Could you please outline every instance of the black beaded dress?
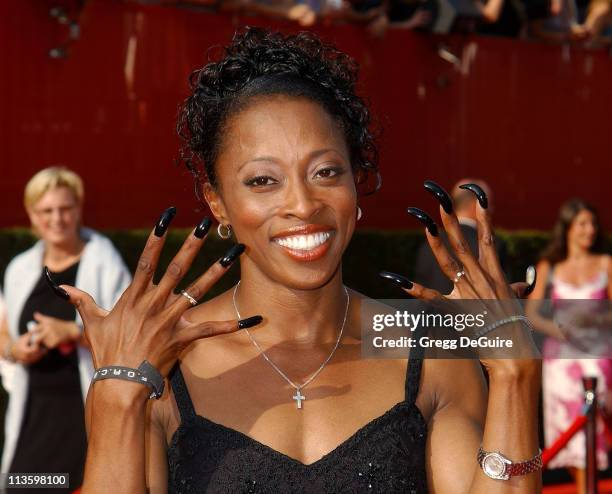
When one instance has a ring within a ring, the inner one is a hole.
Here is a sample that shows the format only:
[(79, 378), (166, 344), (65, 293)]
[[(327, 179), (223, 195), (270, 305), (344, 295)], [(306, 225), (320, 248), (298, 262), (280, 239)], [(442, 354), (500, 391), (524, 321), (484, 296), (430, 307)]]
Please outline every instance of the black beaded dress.
[(428, 492), (425, 465), (425, 449), (427, 434), (427, 425), (420, 411), (415, 404), (419, 386), (422, 360), (412, 358), (408, 361), (405, 386), (405, 399), (365, 425), (334, 449), (313, 464), (306, 465), (255, 440), (240, 432), (196, 415), (180, 369), (176, 366), (171, 377), (171, 383), (180, 413), (181, 422), (171, 441), (168, 452), (170, 494), (218, 493), (385, 493), (422, 494)]
[[(28, 366), (28, 391), (24, 417), (10, 471), (14, 473), (69, 473), (70, 489), (78, 488), (82, 482), (87, 443), (84, 418), (84, 406), (79, 374), (76, 344), (64, 344), (49, 351), (37, 362)], [(34, 312), (63, 320), (74, 321), (76, 315), (75, 308), (69, 303), (58, 298), (49, 287), (44, 278), (41, 271), (41, 275), (24, 305), (19, 321), (19, 331), (21, 335), (28, 332), (28, 323), (33, 320)], [(78, 262), (61, 272), (51, 274), (58, 284), (74, 285), (79, 264)], [(28, 494), (39, 493), (56, 494), (66, 489), (40, 489), (27, 489)], [(7, 492), (23, 493), (23, 489), (8, 489)]]

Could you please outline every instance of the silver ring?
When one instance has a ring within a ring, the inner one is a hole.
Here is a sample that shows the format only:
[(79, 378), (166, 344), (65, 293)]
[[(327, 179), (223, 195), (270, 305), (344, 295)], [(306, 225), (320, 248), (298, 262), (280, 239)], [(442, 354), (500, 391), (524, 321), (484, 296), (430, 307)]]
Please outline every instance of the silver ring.
[(183, 290), (179, 293), (183, 296), (187, 298), (192, 306), (196, 306), (198, 303), (199, 302), (188, 293), (184, 290)]
[(461, 277), (465, 276), (465, 272), (462, 270), (461, 270), (457, 272), (454, 279), (453, 280), (454, 283), (458, 283), (459, 282)]

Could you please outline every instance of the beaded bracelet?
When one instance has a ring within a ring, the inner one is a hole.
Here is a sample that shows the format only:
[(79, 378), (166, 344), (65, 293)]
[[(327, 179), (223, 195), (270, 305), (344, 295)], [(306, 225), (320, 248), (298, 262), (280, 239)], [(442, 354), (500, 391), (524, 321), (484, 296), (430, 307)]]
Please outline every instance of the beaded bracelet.
[(125, 380), (146, 385), (151, 388), (152, 391), (149, 398), (159, 399), (162, 395), (164, 390), (164, 380), (161, 374), (145, 359), (137, 369), (121, 366), (107, 366), (97, 369), (92, 378), (92, 384), (96, 381), (112, 378)]
[(527, 317), (523, 315), (513, 315), (495, 322), (486, 327), (481, 329), (475, 333), (474, 337), (481, 337), (503, 325), (512, 323), (517, 322), (521, 322), (525, 324), (531, 331), (535, 331), (531, 323)]

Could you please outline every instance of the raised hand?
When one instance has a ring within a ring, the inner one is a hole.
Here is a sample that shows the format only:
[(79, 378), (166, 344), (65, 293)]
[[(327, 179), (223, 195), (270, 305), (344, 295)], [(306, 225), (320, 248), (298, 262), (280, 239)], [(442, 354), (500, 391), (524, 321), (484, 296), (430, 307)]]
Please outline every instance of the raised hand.
[[(519, 304), (513, 302), (517, 297), (522, 297), (532, 290), (535, 282), (535, 274), (529, 283), (508, 284), (500, 264), (495, 247), (494, 237), (488, 212), (488, 199), (482, 188), (475, 184), (463, 184), (461, 188), (471, 191), (477, 198), (479, 204), (476, 215), (478, 232), (479, 256), (477, 260), (462, 233), (458, 219), (454, 211), (452, 199), (444, 189), (434, 182), (427, 180), (423, 186), (440, 202), (440, 214), (450, 248), (450, 252), (440, 237), (437, 225), (428, 214), (417, 208), (408, 208), (408, 212), (424, 224), (428, 243), (442, 271), (454, 284), (452, 291), (448, 294), (442, 294), (437, 291), (412, 282), (399, 274), (384, 272), (380, 275), (397, 283), (413, 297), (438, 304), (452, 301), (467, 300), (478, 300), (488, 315), (488, 324), (502, 321), (509, 317), (522, 316), (522, 309)], [(520, 322), (501, 326), (496, 334), (502, 333), (515, 340), (515, 351), (503, 354), (506, 358), (510, 356), (532, 357), (538, 355), (529, 330), (525, 324)], [(482, 360), (488, 368), (490, 362)]]
[(169, 208), (163, 214), (148, 240), (139, 260), (133, 281), (109, 313), (97, 306), (90, 295), (73, 287), (56, 285), (46, 270), (47, 279), (56, 293), (75, 305), (84, 323), (84, 335), (90, 346), (95, 368), (112, 365), (137, 368), (145, 359), (166, 376), (182, 351), (196, 339), (227, 333), (258, 324), (262, 319), (260, 315), (238, 321), (210, 321), (191, 323), (182, 318), (183, 314), (215, 284), (244, 250), (244, 245), (236, 244), (218, 261), (185, 290), (186, 294), (175, 294), (174, 290), (186, 273), (203, 244), (211, 224), (210, 220), (206, 218), (193, 230), (171, 262), (157, 286), (152, 281), (165, 239), (166, 231), (176, 212), (175, 208)]

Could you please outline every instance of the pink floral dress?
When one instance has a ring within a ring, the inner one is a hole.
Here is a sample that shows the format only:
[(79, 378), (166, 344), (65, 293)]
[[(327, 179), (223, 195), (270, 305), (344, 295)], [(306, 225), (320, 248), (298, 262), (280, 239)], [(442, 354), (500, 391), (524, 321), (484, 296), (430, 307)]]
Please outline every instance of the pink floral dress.
[[(612, 361), (609, 357), (611, 347), (610, 336), (612, 332), (595, 331), (586, 329), (584, 335), (580, 339), (586, 346), (581, 358), (581, 351), (575, 346), (550, 337), (545, 340), (543, 351), (543, 398), (545, 439), (546, 447), (550, 446), (571, 424), (582, 412), (584, 401), (583, 385), (581, 380), (582, 376), (594, 376), (598, 378), (597, 392), (599, 403), (603, 405), (606, 395), (606, 391), (612, 384)], [(574, 311), (596, 311), (608, 306), (602, 301), (607, 299), (608, 276), (606, 270), (600, 272), (590, 281), (579, 286), (559, 280), (553, 273), (551, 277), (551, 295), (555, 319), (560, 322)], [(549, 468), (573, 467), (585, 469), (585, 438), (584, 431), (579, 431), (557, 455), (549, 463)], [(597, 467), (602, 470), (608, 467), (608, 448), (603, 420), (599, 417), (597, 427)], [(586, 353), (595, 345), (606, 348), (598, 354), (605, 358), (594, 358), (592, 353)], [(581, 300), (589, 300), (594, 302), (583, 302)]]

